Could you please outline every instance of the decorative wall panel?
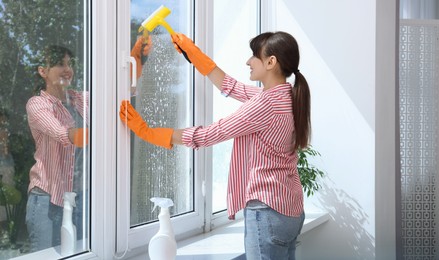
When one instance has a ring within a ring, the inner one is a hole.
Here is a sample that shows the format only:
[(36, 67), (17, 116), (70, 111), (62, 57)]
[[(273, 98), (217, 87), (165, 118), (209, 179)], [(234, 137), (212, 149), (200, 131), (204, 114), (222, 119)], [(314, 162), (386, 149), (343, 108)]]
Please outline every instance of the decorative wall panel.
[(439, 69), (439, 23), (423, 20), (402, 20), (400, 26), (399, 78), (400, 82), (399, 92), (400, 126), (401, 192), (401, 214), (402, 254), (405, 259), (438, 259), (437, 205), (438, 157), (438, 131)]

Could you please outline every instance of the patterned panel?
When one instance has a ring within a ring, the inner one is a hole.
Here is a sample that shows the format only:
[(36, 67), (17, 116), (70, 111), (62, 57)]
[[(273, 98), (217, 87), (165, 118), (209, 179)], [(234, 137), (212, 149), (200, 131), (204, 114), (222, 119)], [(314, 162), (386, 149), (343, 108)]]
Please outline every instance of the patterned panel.
[(404, 259), (438, 259), (437, 241), (436, 190), (436, 182), (438, 178), (438, 129), (439, 47), (438, 40), (439, 34), (438, 23), (423, 21), (403, 20), (400, 26), (400, 61), (399, 68), (400, 86), (399, 90), (400, 116), (400, 142), (401, 176), (401, 228), (403, 252)]

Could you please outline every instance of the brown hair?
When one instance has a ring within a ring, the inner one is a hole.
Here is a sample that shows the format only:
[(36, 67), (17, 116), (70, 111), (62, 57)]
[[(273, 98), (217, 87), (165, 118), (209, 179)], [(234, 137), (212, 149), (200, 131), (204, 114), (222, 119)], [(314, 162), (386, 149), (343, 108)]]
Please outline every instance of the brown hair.
[(280, 66), (282, 75), (288, 78), (294, 73), (295, 77), (294, 85), (292, 89), (293, 97), (293, 110), (295, 133), (295, 140), (294, 149), (305, 149), (309, 144), (311, 132), (311, 126), (310, 113), (311, 109), (310, 102), (310, 92), (308, 84), (305, 78), (298, 68), (300, 57), (298, 44), (294, 37), (288, 33), (279, 31), (280, 32), (269, 32), (263, 33), (257, 36), (250, 41), (250, 47), (254, 56), (258, 58), (275, 56)]

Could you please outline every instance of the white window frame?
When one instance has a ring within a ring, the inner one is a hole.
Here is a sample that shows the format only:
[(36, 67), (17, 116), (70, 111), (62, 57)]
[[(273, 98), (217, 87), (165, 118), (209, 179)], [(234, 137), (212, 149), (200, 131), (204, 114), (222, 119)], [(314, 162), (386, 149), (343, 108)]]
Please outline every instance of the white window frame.
[[(110, 157), (115, 148), (110, 149), (107, 139), (111, 134), (105, 129), (97, 129), (93, 126), (113, 124), (112, 119), (109, 115), (111, 112), (111, 104), (105, 103), (105, 97), (110, 94), (114, 80), (114, 75), (111, 62), (105, 63), (109, 66), (93, 66), (96, 62), (98, 57), (104, 57), (111, 61), (113, 55), (104, 55), (115, 49), (115, 42), (110, 40), (113, 32), (110, 28), (114, 28), (115, 21), (111, 19), (110, 11), (115, 10), (111, 6), (113, 0), (109, 1), (103, 0), (98, 0), (94, 1), (87, 1), (84, 7), (87, 14), (84, 19), (89, 21), (89, 26), (85, 29), (86, 35), (84, 43), (88, 50), (91, 68), (90, 93), (91, 91), (91, 118), (90, 139), (91, 163), (90, 176), (92, 185), (91, 188), (93, 195), (90, 201), (91, 208), (89, 223), (90, 231), (93, 235), (89, 241), (90, 251), (86, 252), (66, 258), (71, 259), (108, 259), (112, 258), (112, 254), (106, 254), (105, 249), (113, 246), (108, 246), (115, 243), (110, 239), (95, 239), (100, 233), (104, 237), (111, 238), (115, 238), (114, 230), (104, 228), (115, 221), (111, 219), (114, 214), (107, 214), (109, 209), (113, 208), (113, 200), (106, 200), (105, 188), (110, 186), (113, 179), (108, 177), (114, 172), (111, 164), (105, 164), (106, 158)], [(58, 251), (54, 247), (13, 258), (14, 260), (48, 259), (58, 259), (61, 257)], [(101, 94), (97, 89), (98, 84), (110, 87), (101, 89)], [(96, 134), (96, 130), (103, 130), (103, 133)], [(95, 98), (99, 95), (103, 95), (103, 99)], [(97, 10), (106, 10), (109, 12), (97, 12)], [(96, 117), (97, 114), (104, 115), (100, 117)], [(101, 147), (104, 150), (98, 150), (97, 147)], [(90, 37), (94, 33), (96, 37)], [(100, 26), (100, 30), (96, 30)]]
[[(205, 231), (211, 231), (226, 224), (230, 224), (231, 222), (228, 218), (227, 210), (216, 213), (213, 212), (212, 204), (211, 204), (213, 195), (212, 190), (213, 181), (212, 164), (212, 149), (208, 148), (206, 151), (206, 169), (208, 169), (208, 174), (206, 174), (206, 185), (210, 188), (206, 194), (206, 224)], [(214, 22), (212, 17), (214, 17), (214, 0), (209, 0), (205, 1), (202, 1), (203, 3), (198, 14), (198, 18), (201, 22), (195, 23), (199, 25), (197, 30), (199, 34), (197, 39), (202, 38), (206, 47), (207, 53), (210, 57), (214, 57), (214, 41), (215, 37)], [(206, 93), (205, 98), (206, 105), (205, 110), (207, 114), (205, 124), (211, 124), (213, 120), (213, 95), (219, 95), (218, 91), (206, 77), (205, 88)], [(255, 21), (255, 31), (260, 34), (261, 28), (261, 9), (273, 3), (261, 3), (265, 1), (258, 0), (253, 2), (256, 6), (256, 11), (259, 15)], [(243, 212), (241, 209), (235, 216), (235, 220), (243, 219)], [(248, 42), (251, 39), (242, 39), (240, 40)], [(234, 71), (224, 71), (227, 73), (234, 73)], [(255, 85), (260, 84), (255, 81)], [(224, 53), (226, 56), (231, 54)], [(246, 66), (243, 62), (242, 67)], [(197, 45), (201, 45), (197, 41)]]
[[(118, 110), (115, 98), (116, 90), (116, 26), (117, 22), (114, 18), (116, 14), (116, 0), (98, 0), (92, 1), (91, 20), (92, 26), (92, 74), (92, 91), (91, 102), (92, 125), (90, 142), (91, 146), (91, 166), (92, 178), (90, 226), (91, 230), (91, 258), (86, 256), (74, 259), (113, 259), (116, 231), (114, 225), (116, 218), (115, 214), (116, 202), (116, 164), (111, 162), (116, 162), (116, 147), (115, 143), (116, 133), (112, 126), (116, 125), (116, 114)], [(104, 66), (95, 66), (98, 62)]]
[[(122, 255), (129, 251), (137, 251), (141, 248), (145, 248), (150, 239), (158, 230), (158, 222), (142, 225), (130, 229), (130, 211), (129, 207), (130, 181), (130, 161), (125, 158), (129, 158), (129, 133), (121, 122), (118, 119), (113, 126), (117, 125), (117, 146), (116, 151), (120, 152), (121, 156), (117, 156), (117, 196), (116, 215), (117, 237), (116, 241), (117, 255)], [(130, 86), (129, 69), (130, 37), (130, 1), (117, 1), (117, 84), (118, 92), (117, 105), (124, 99), (129, 99), (130, 95), (129, 86)], [(204, 202), (202, 190), (203, 178), (200, 173), (204, 172), (203, 157), (202, 152), (196, 152), (194, 160), (195, 162), (194, 169), (195, 175), (194, 182), (194, 210), (195, 211), (171, 218), (171, 220), (176, 237), (183, 237), (191, 234), (203, 232), (204, 220)], [(199, 107), (198, 102), (204, 102), (196, 99), (194, 107)], [(194, 10), (193, 6), (188, 10)], [(190, 16), (195, 16), (192, 12)]]

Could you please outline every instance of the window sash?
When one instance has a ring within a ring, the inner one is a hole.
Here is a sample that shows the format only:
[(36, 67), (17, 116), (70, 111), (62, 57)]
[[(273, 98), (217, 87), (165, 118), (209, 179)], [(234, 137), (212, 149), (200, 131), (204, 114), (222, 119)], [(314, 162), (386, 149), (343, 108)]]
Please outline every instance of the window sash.
[[(125, 253), (127, 249), (143, 247), (158, 230), (158, 222), (130, 226), (130, 174), (130, 160), (126, 160), (130, 157), (130, 133), (124, 125), (118, 120), (117, 125), (117, 166), (117, 215), (116, 219), (117, 227), (117, 249), (118, 255)], [(130, 84), (129, 71), (128, 56), (130, 52), (130, 42), (126, 39), (130, 39), (130, 2), (118, 1), (117, 14), (118, 19), (117, 26), (117, 34), (122, 36), (117, 37), (118, 55), (119, 59), (117, 66), (118, 75), (117, 80), (118, 95), (116, 104), (120, 104), (123, 99), (129, 99), (130, 92), (126, 87)], [(201, 232), (203, 227), (204, 207), (204, 202), (201, 190), (200, 172), (203, 172), (203, 165), (199, 164), (198, 153), (195, 153), (193, 172), (195, 181), (193, 185), (194, 199), (193, 212), (186, 213), (178, 216), (172, 217), (172, 223), (175, 235), (178, 236), (195, 232)], [(187, 10), (194, 10), (190, 6)], [(186, 111), (190, 116), (191, 111)], [(197, 104), (190, 106), (194, 108)], [(192, 12), (190, 16), (195, 16)], [(192, 86), (197, 83), (193, 83)]]

